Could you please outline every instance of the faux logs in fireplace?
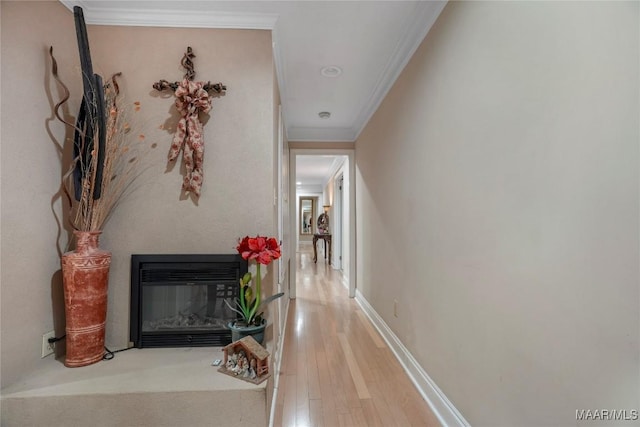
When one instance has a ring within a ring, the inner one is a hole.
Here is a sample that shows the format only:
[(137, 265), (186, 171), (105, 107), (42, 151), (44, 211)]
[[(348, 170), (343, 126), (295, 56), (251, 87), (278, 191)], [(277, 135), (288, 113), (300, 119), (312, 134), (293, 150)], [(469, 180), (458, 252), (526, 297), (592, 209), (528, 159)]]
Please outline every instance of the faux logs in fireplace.
[(233, 306), (238, 293), (238, 281), (247, 271), (247, 263), (239, 254), (225, 255), (187, 254), (173, 255), (136, 255), (131, 258), (131, 309), (130, 332), (131, 340), (137, 348), (159, 347), (224, 346), (231, 342), (231, 332), (225, 327), (228, 322), (237, 318), (237, 314), (228, 308), (225, 299)]

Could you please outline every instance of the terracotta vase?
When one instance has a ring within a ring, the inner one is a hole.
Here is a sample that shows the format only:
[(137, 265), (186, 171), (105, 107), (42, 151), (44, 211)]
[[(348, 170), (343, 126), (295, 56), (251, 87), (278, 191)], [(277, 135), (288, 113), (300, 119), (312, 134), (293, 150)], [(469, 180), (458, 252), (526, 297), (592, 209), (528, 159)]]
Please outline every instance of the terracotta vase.
[(98, 245), (101, 232), (74, 231), (77, 241), (75, 251), (65, 253), (62, 257), (62, 266), (65, 304), (66, 324), (66, 348), (65, 367), (78, 367), (92, 364), (101, 360), (104, 353), (105, 330), (107, 306), (107, 296), (109, 269), (111, 261), (111, 252), (100, 249)]

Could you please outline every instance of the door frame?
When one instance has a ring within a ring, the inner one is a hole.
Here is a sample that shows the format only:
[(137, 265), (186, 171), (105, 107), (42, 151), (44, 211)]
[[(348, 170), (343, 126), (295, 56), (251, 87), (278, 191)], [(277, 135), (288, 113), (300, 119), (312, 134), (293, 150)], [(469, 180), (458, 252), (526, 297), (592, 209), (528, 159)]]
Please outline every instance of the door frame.
[(343, 210), (344, 200), (343, 201), (344, 193), (342, 190), (344, 175), (344, 171), (339, 171), (333, 186), (333, 194), (332, 221), (333, 245), (332, 251), (333, 259), (333, 268), (339, 270), (343, 270), (342, 260), (343, 246), (343, 230), (344, 214)]
[[(349, 297), (354, 299), (357, 287), (356, 266), (356, 211), (355, 204), (356, 200), (355, 193), (355, 149), (331, 149), (293, 148), (289, 150), (289, 195), (296, 197), (296, 164), (298, 155), (324, 155), (347, 156), (347, 163), (348, 167), (346, 170), (348, 178), (346, 186), (348, 186), (349, 216), (348, 220), (349, 224), (349, 244), (347, 250), (349, 254), (348, 273), (348, 281)], [(297, 245), (290, 245), (290, 251), (289, 255), (295, 266), (291, 271), (289, 295), (291, 299), (296, 299), (296, 288), (297, 268), (296, 255)], [(290, 203), (290, 218), (295, 218), (296, 203)], [(291, 231), (291, 236), (295, 236), (297, 232), (296, 228), (296, 221), (290, 221)]]

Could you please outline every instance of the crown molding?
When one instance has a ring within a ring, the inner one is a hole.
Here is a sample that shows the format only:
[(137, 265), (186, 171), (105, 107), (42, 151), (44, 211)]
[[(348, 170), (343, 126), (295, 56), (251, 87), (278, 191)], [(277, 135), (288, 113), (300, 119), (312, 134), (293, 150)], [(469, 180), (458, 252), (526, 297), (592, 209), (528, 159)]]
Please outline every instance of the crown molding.
[(328, 171), (327, 175), (324, 178), (324, 186), (326, 186), (329, 182), (341, 169), (345, 163), (346, 159), (345, 156), (342, 156), (336, 155), (331, 166)]
[(154, 9), (136, 9), (112, 7), (102, 8), (93, 6), (91, 1), (83, 0), (58, 0), (72, 12), (74, 6), (82, 7), (86, 23), (96, 25), (145, 26), (166, 27), (212, 28), (231, 29), (250, 29), (273, 30), (278, 18), (278, 14), (235, 12), (225, 12), (201, 10), (188, 10), (188, 2), (184, 3), (185, 7), (178, 10)]
[(399, 42), (371, 94), (368, 101), (362, 109), (354, 124), (354, 140), (358, 138), (360, 134), (380, 105), (409, 61), (428, 33), (448, 1), (423, 1), (417, 2), (415, 11), (406, 25), (407, 30), (404, 36)]
[[(98, 7), (91, 0), (58, 0), (67, 8), (72, 11), (74, 6), (82, 6), (86, 23), (94, 25), (137, 26), (236, 29), (272, 30), (273, 53), (276, 76), (280, 92), (283, 120), (287, 124), (287, 79), (284, 68), (285, 59), (279, 45), (277, 25), (279, 14), (273, 13), (221, 12), (202, 10), (189, 10), (189, 2), (184, 2), (182, 8), (177, 10), (157, 9), (131, 9), (124, 7)], [(347, 128), (286, 127), (286, 138), (291, 141), (312, 142), (352, 142), (357, 139), (434, 23), (446, 4), (447, 0), (421, 1), (416, 3), (416, 9), (405, 26), (407, 30), (395, 49), (394, 53), (387, 63), (368, 99), (364, 104), (353, 125)]]

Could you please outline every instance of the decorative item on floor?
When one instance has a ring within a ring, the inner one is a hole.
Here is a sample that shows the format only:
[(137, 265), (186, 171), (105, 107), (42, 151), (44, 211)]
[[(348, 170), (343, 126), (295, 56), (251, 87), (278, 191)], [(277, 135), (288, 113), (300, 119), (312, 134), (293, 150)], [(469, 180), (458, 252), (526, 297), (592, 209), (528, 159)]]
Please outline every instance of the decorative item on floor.
[[(240, 291), (239, 296), (236, 300), (236, 308), (224, 300), (230, 308), (240, 315), (239, 319), (227, 325), (232, 332), (232, 342), (238, 341), (245, 336), (252, 335), (258, 343), (262, 344), (264, 339), (264, 332), (266, 325), (266, 321), (263, 317), (263, 312), (257, 311), (263, 306), (285, 294), (281, 292), (262, 300), (261, 279), (261, 265), (267, 266), (272, 261), (281, 257), (281, 249), (277, 240), (272, 237), (266, 237), (258, 236), (254, 237), (247, 236), (240, 240), (236, 249), (243, 259), (249, 261), (256, 260), (256, 271), (255, 276), (248, 272), (239, 280)], [(255, 277), (255, 289), (251, 286), (250, 282)]]
[(181, 116), (168, 156), (170, 162), (175, 161), (182, 149), (186, 172), (182, 187), (186, 194), (192, 192), (196, 197), (200, 196), (203, 179), (203, 164), (204, 148), (203, 125), (199, 118), (199, 112), (208, 113), (211, 109), (211, 99), (209, 91), (219, 94), (223, 94), (227, 87), (221, 83), (201, 82), (194, 82), (195, 72), (192, 59), (196, 57), (191, 47), (187, 47), (187, 51), (181, 61), (181, 65), (187, 70), (182, 81), (171, 83), (165, 80), (160, 80), (153, 84), (153, 88), (159, 91), (169, 89), (173, 90), (176, 98), (175, 104)]
[(95, 363), (101, 360), (104, 354), (108, 280), (111, 257), (111, 252), (99, 248), (98, 243), (100, 231), (91, 232), (87, 231), (74, 231), (77, 241), (75, 251), (65, 253), (62, 257), (62, 264), (66, 322), (66, 346), (65, 367), (79, 367)]
[[(52, 74), (64, 93), (63, 99), (54, 107), (56, 117), (74, 130), (73, 158), (68, 171), (63, 177), (63, 190), (69, 205), (68, 219), (74, 230), (74, 236), (77, 241), (75, 250), (62, 255), (62, 265), (66, 321), (66, 348), (65, 365), (69, 367), (85, 366), (103, 359), (106, 320), (108, 279), (111, 253), (99, 248), (98, 243), (102, 228), (117, 204), (130, 189), (133, 181), (139, 174), (140, 153), (143, 148), (154, 148), (156, 144), (146, 145), (144, 135), (139, 135), (135, 144), (130, 137), (130, 126), (123, 116), (125, 108), (119, 96), (119, 89), (116, 79), (121, 73), (114, 74), (110, 83), (103, 87), (102, 77), (93, 73), (86, 29), (82, 9), (76, 6), (74, 10), (75, 23), (82, 69), (84, 94), (75, 125), (61, 114), (61, 108), (69, 99), (71, 93), (59, 77), (57, 66), (51, 46)], [(140, 103), (134, 103), (136, 111)]]
[[(317, 261), (317, 248), (316, 244), (318, 240), (323, 240), (324, 244), (324, 250), (325, 258), (326, 260), (328, 255), (329, 264), (331, 264), (331, 255), (332, 237), (330, 233), (329, 226), (329, 217), (328, 213), (331, 206), (329, 205), (323, 205), (323, 213), (319, 216), (317, 220), (317, 224), (318, 232), (314, 234), (313, 240), (312, 242), (314, 251), (314, 255), (313, 260), (315, 264)], [(327, 250), (327, 244), (328, 246), (328, 253)]]
[(223, 348), (224, 356), (224, 360), (223, 364), (218, 371), (254, 384), (259, 384), (265, 380), (270, 376), (269, 369), (269, 352), (264, 348), (251, 336), (247, 336), (239, 340), (231, 343)]

